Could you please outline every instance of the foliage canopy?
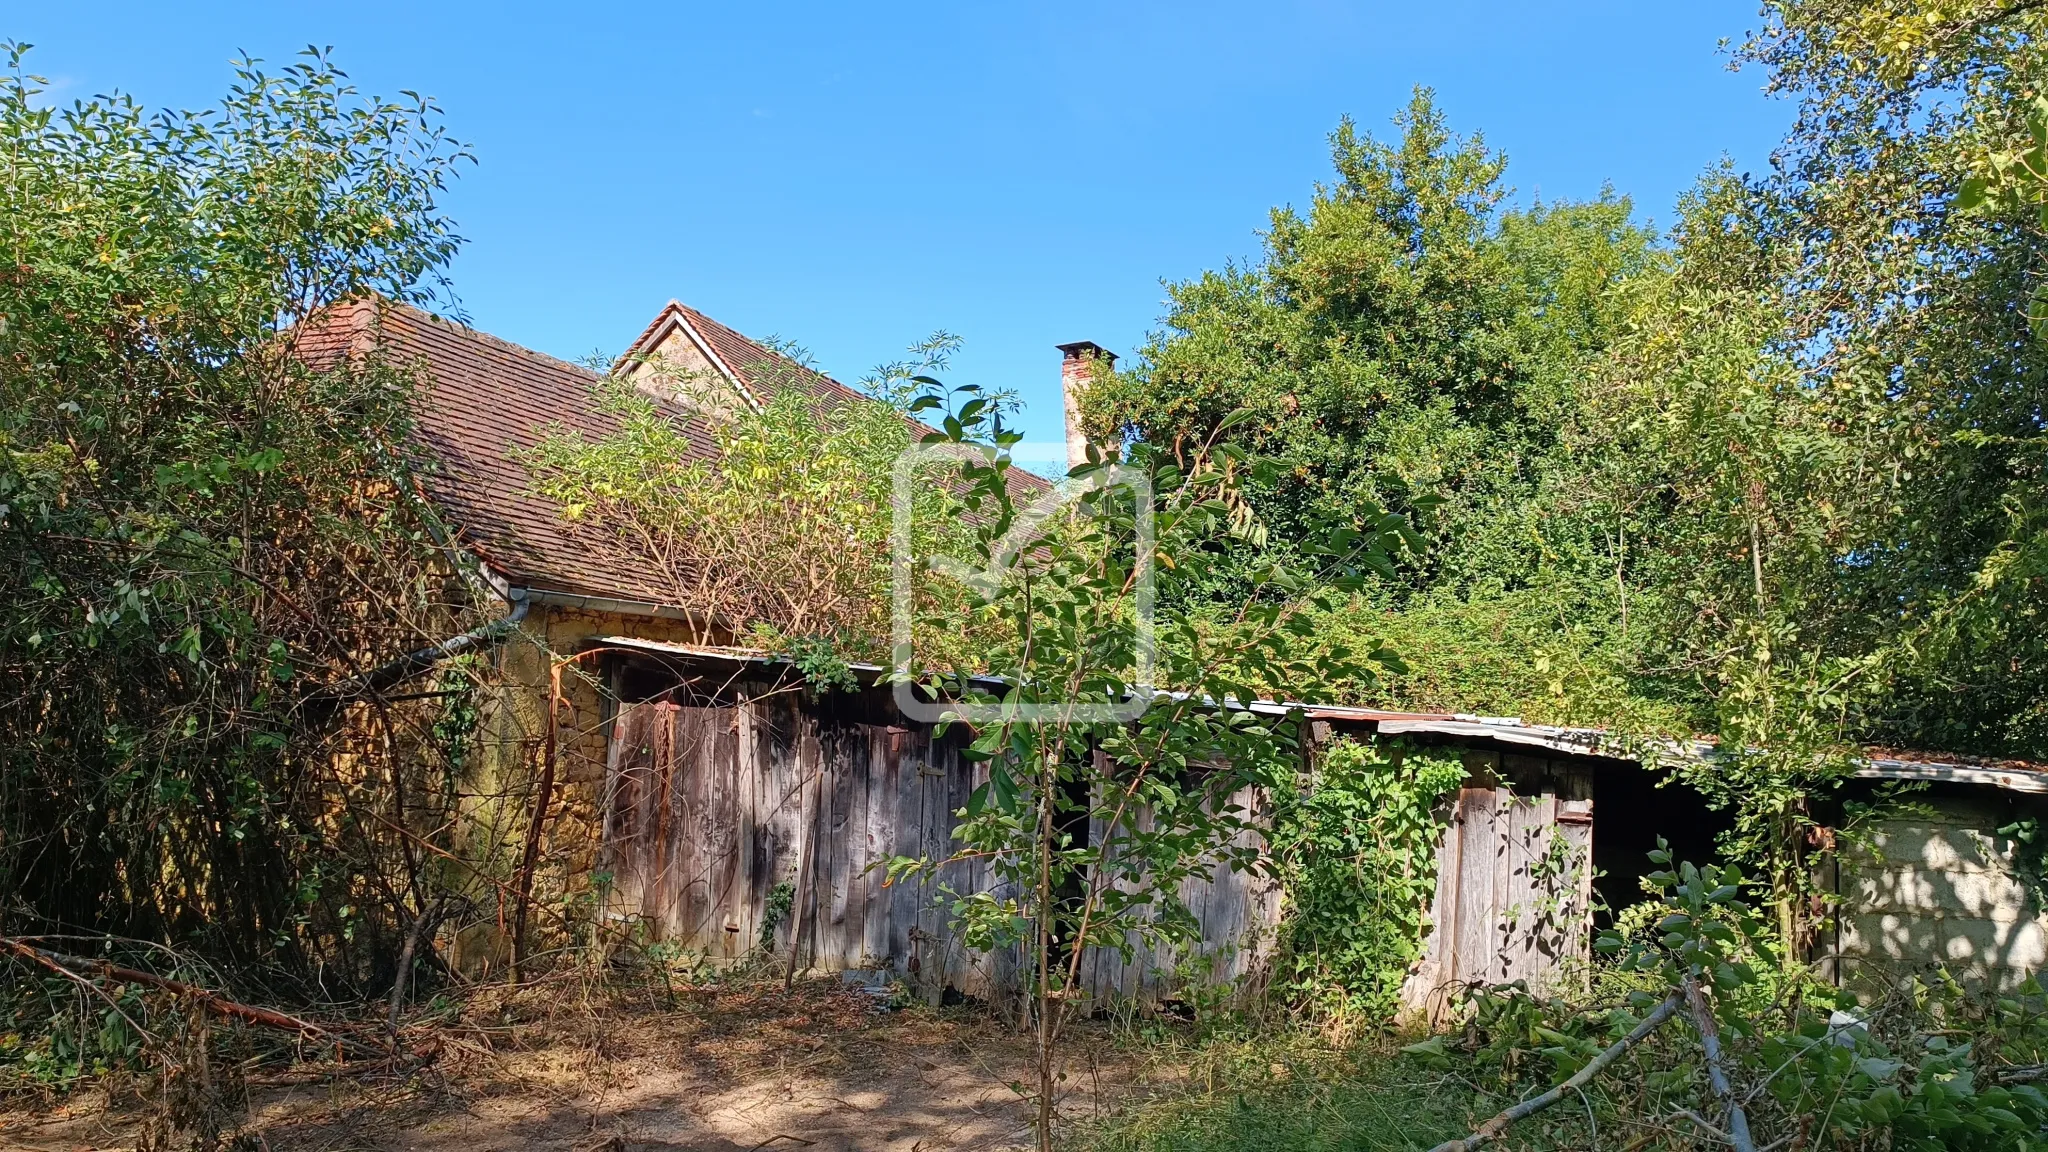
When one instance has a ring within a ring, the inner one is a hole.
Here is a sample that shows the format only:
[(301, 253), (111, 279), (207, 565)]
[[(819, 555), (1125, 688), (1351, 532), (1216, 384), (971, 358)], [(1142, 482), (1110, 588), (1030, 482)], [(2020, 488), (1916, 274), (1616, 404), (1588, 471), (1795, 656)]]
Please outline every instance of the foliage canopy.
[[(410, 376), (369, 360), (317, 370), (296, 349), (294, 327), (335, 302), (370, 293), (428, 303), (446, 296), (440, 274), (459, 242), (436, 200), (466, 151), (444, 135), (431, 103), (364, 99), (317, 53), (275, 73), (247, 63), (217, 108), (155, 114), (118, 95), (53, 109), (15, 46), (0, 86), (0, 602), (0, 665), (7, 681), (0, 722), (0, 916), (21, 927), (58, 925), (181, 945), (250, 966), (363, 980), (389, 961), (355, 949), (354, 935), (390, 932), (421, 910), (392, 841), (358, 823), (330, 823), (339, 785), (322, 770), (324, 729), (310, 700), (395, 655), (461, 628), (473, 600), (434, 540), (432, 518), (410, 501)], [(430, 777), (439, 767), (391, 768)], [(378, 884), (385, 863), (398, 886)]]

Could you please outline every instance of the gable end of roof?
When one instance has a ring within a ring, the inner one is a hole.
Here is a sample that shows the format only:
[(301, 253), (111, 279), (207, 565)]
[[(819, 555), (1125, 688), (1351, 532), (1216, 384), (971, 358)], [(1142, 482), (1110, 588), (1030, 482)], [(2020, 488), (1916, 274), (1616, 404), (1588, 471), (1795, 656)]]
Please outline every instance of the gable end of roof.
[(692, 320), (693, 313), (675, 300), (671, 299), (625, 351), (612, 363), (611, 372), (615, 375), (634, 361), (649, 358), (666, 342), (672, 333), (680, 332), (712, 366), (749, 407), (759, 411), (764, 401), (735, 368), (704, 335)]

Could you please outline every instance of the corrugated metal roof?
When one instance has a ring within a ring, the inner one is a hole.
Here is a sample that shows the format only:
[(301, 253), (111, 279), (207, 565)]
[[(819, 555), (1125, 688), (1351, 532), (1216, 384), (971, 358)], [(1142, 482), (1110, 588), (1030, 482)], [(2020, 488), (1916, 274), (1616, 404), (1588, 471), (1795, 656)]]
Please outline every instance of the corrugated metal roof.
[[(1307, 719), (1371, 725), (1374, 732), (1382, 735), (1424, 734), (1492, 741), (1572, 755), (1640, 762), (1710, 761), (1717, 747), (1709, 741), (1634, 740), (1608, 730), (1531, 724), (1516, 717), (1483, 717), (1459, 714), (1402, 712), (1339, 705), (1256, 699), (1244, 705), (1226, 696), (1224, 706), (1277, 715), (1299, 710)], [(2009, 760), (1993, 765), (1931, 759), (1906, 759), (1885, 755), (1872, 755), (1860, 761), (1853, 773), (1858, 778), (1932, 781), (1994, 787), (2029, 794), (2048, 794), (2048, 769)], [(590, 643), (682, 657), (761, 663), (787, 663), (785, 659), (760, 650), (675, 644), (608, 635)], [(875, 664), (854, 664), (854, 670), (878, 675), (885, 669)], [(991, 676), (979, 682), (990, 685), (1006, 683)], [(1166, 693), (1176, 699), (1187, 699), (1186, 693)]]

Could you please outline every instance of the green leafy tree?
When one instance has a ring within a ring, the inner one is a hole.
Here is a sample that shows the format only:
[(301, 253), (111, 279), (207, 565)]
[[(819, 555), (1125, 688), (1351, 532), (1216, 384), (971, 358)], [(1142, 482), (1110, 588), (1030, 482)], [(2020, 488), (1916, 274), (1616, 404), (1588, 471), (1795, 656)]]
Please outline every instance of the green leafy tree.
[[(366, 979), (389, 963), (372, 948), (423, 909), (410, 846), (334, 814), (361, 797), (332, 774), (317, 697), (385, 660), (461, 629), (473, 598), (434, 544), (432, 519), (410, 502), (409, 375), (371, 360), (314, 368), (295, 327), (336, 302), (372, 294), (432, 304), (458, 240), (436, 200), (465, 150), (445, 137), (431, 103), (366, 100), (318, 53), (276, 73), (245, 63), (225, 100), (206, 111), (155, 114), (120, 96), (54, 108), (13, 45), (0, 93), (0, 583), (0, 889), (10, 930), (57, 924), (197, 948), (218, 959), (327, 971), (332, 981)], [(381, 730), (404, 743), (407, 711)]]
[[(1234, 706), (1250, 697), (1246, 681), (1223, 672), (1183, 609), (1183, 585), (1201, 578), (1200, 560), (1221, 542), (1247, 539), (1255, 528), (1232, 489), (1244, 459), (1214, 438), (1172, 456), (1140, 447), (1127, 464), (1085, 463), (1067, 481), (1080, 489), (1068, 513), (1040, 521), (1021, 548), (1010, 533), (1037, 515), (1018, 500), (1007, 453), (1019, 434), (994, 429), (978, 396), (948, 415), (929, 442), (947, 447), (958, 464), (950, 483), (933, 486), (957, 502), (941, 511), (967, 528), (964, 558), (979, 600), (1001, 641), (983, 667), (1000, 683), (925, 664), (922, 653), (899, 653), (905, 687), (946, 703), (948, 719), (973, 731), (965, 757), (987, 766), (954, 831), (958, 855), (982, 861), (995, 882), (985, 890), (954, 893), (953, 914), (971, 945), (1012, 957), (1029, 998), (1038, 1051), (1039, 1146), (1050, 1148), (1059, 1035), (1086, 989), (1085, 958), (1093, 948), (1130, 958), (1198, 940), (1199, 927), (1183, 899), (1184, 885), (1223, 869), (1260, 867), (1258, 836), (1249, 805), (1259, 792), (1293, 787), (1301, 719)], [(1238, 664), (1304, 687), (1360, 672), (1370, 654), (1302, 643), (1310, 612), (1342, 594), (1369, 560), (1382, 564), (1393, 533), (1338, 531), (1318, 546), (1302, 545), (1315, 566), (1274, 566), (1242, 609)], [(1150, 568), (1158, 580), (1157, 664), (1141, 662), (1139, 589)], [(920, 599), (913, 606), (934, 633), (958, 621), (953, 603)], [(948, 861), (901, 859), (890, 863), (892, 883)], [(1144, 473), (1150, 497), (1114, 479), (1111, 467)]]
[(1215, 600), (1219, 630), (1263, 567), (1338, 524), (1369, 532), (1396, 516), (1419, 526), (1399, 575), (1390, 570), (1319, 626), (1347, 643), (1382, 642), (1429, 663), (1347, 693), (1389, 704), (1500, 695), (1501, 679), (1483, 672), (1534, 646), (1556, 651), (1556, 667), (1585, 673), (1513, 679), (1536, 690), (1499, 709), (1589, 721), (1625, 691), (1624, 603), (1641, 592), (1614, 574), (1628, 550), (1633, 510), (1611, 508), (1583, 477), (1567, 435), (1580, 412), (1584, 377), (1627, 320), (1615, 289), (1662, 260), (1624, 198), (1508, 208), (1505, 160), (1476, 137), (1455, 136), (1425, 90), (1416, 92), (1393, 142), (1380, 142), (1346, 122), (1330, 137), (1334, 178), (1317, 186), (1307, 208), (1274, 210), (1261, 259), (1171, 286), (1167, 317), (1130, 370), (1097, 379), (1084, 397), (1084, 416), (1097, 436), (1121, 434), (1174, 455), (1202, 444), (1232, 411), (1253, 412), (1225, 440), (1271, 462), (1243, 485), (1268, 534), (1208, 557), (1206, 577), (1187, 593)]
[[(1261, 261), (1173, 285), (1165, 323), (1130, 371), (1099, 381), (1087, 394), (1085, 416), (1097, 432), (1122, 432), (1173, 453), (1202, 444), (1227, 414), (1246, 408), (1257, 417), (1231, 430), (1230, 442), (1272, 456), (1281, 467), (1247, 494), (1271, 527), (1268, 550), (1282, 550), (1326, 523), (1370, 524), (1375, 509), (1434, 510), (1426, 565), (1411, 582), (1519, 582), (1534, 565), (1529, 539), (1494, 523), (1525, 500), (1555, 442), (1579, 366), (1611, 338), (1616, 318), (1604, 299), (1612, 285), (1651, 262), (1650, 240), (1621, 199), (1505, 210), (1504, 160), (1479, 139), (1453, 136), (1426, 90), (1417, 92), (1392, 145), (1359, 133), (1348, 120), (1330, 138), (1335, 180), (1318, 186), (1307, 210), (1275, 209)], [(1256, 571), (1256, 554), (1229, 559), (1224, 571)]]
[[(1622, 294), (1624, 326), (1589, 377), (1584, 416), (1571, 433), (1593, 503), (1638, 508), (1626, 572), (1638, 588), (1639, 676), (1706, 697), (1724, 756), (1689, 776), (1737, 817), (1729, 846), (1765, 884), (1794, 957), (1814, 922), (1808, 846), (1818, 841), (1813, 802), (1838, 786), (1855, 742), (1880, 741), (1992, 754), (2041, 755), (2044, 658), (2036, 621), (2043, 601), (2043, 348), (2027, 332), (2045, 235), (2006, 156), (2027, 154), (2038, 75), (2038, 14), (2029, 6), (1819, 3), (1777, 3), (1739, 55), (1769, 68), (1773, 90), (1797, 98), (1801, 115), (1764, 177), (1711, 172), (1682, 206), (1668, 267), (1634, 279)], [(1985, 172), (2013, 178), (1994, 196)]]
[[(912, 444), (920, 426), (907, 416), (902, 385), (952, 348), (950, 339), (936, 338), (915, 350), (919, 361), (879, 369), (872, 391), (900, 400), (820, 399), (800, 387), (775, 388), (762, 406), (707, 406), (689, 400), (700, 392), (672, 365), (655, 363), (634, 378), (609, 378), (591, 399), (599, 411), (618, 420), (616, 430), (596, 438), (557, 426), (521, 457), (537, 491), (558, 503), (567, 519), (592, 526), (591, 544), (648, 575), (655, 592), (694, 622), (702, 642), (752, 641), (796, 657), (885, 660), (890, 626), (892, 469), (897, 456)], [(974, 661), (976, 618), (963, 607), (959, 618), (920, 636), (924, 651), (949, 661)], [(921, 552), (941, 551), (958, 529), (932, 510), (947, 497), (936, 487), (917, 492)], [(749, 368), (757, 379), (794, 369), (795, 360), (778, 360)]]
[[(1793, 363), (1844, 439), (1857, 441), (1866, 498), (1851, 511), (1857, 536), (1838, 550), (1829, 606), (1809, 620), (1809, 631), (1840, 650), (1883, 653), (1885, 690), (1861, 726), (1867, 736), (1993, 754), (2041, 755), (2048, 747), (2048, 657), (2037, 622), (2048, 586), (2048, 525), (2043, 524), (2045, 347), (2029, 333), (2048, 237), (2021, 170), (2035, 154), (2043, 67), (2039, 5), (1899, 0), (1870, 5), (1807, 0), (1773, 4), (1741, 55), (1770, 69), (1772, 88), (1799, 101), (1799, 116), (1768, 177), (1742, 183), (1733, 230), (1703, 218), (1685, 258), (1703, 281), (1754, 286), (1759, 270), (1784, 321), (1771, 346)], [(2015, 195), (1987, 197), (1986, 179)]]

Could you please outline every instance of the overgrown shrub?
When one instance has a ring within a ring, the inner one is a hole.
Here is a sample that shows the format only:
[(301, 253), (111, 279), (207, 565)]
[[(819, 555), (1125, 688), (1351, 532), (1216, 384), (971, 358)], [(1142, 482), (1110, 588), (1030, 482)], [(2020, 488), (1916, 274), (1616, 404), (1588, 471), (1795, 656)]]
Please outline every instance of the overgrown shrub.
[[(1626, 1146), (1680, 1148), (1727, 1143), (1740, 1128), (1755, 1133), (1752, 1145), (1820, 1149), (2020, 1149), (2048, 1143), (2048, 1096), (2035, 1085), (2048, 1071), (2048, 996), (2032, 978), (2007, 993), (1967, 989), (1939, 970), (1908, 975), (1893, 985), (1840, 989), (1805, 968), (1782, 968), (1774, 940), (1743, 896), (1744, 879), (1729, 867), (1670, 866), (1668, 853), (1652, 855), (1668, 867), (1649, 876), (1662, 913), (1649, 940), (1604, 934), (1598, 947), (1617, 959), (1592, 1001), (1539, 1000), (1516, 986), (1475, 990), (1463, 1037), (1410, 1046), (1409, 1053), (1430, 1067), (1452, 1070), (1506, 1099), (1524, 1099), (1571, 1075), (1638, 1026), (1667, 996), (1681, 1001), (1674, 1025), (1653, 1033), (1584, 1087), (1583, 1124)], [(1549, 1124), (1580, 1128), (1574, 1110), (1560, 1106)], [(1716, 1063), (1727, 1086), (1715, 1085)]]
[[(893, 465), (919, 429), (903, 410), (880, 400), (845, 398), (823, 403), (806, 388), (789, 384), (757, 407), (718, 408), (699, 399), (687, 373), (656, 359), (638, 376), (609, 378), (590, 400), (597, 409), (617, 419), (616, 430), (595, 438), (557, 427), (521, 457), (537, 492), (560, 505), (568, 519), (591, 525), (594, 545), (644, 573), (666, 601), (704, 623), (699, 637), (707, 642), (746, 641), (789, 655), (815, 688), (848, 687), (847, 659), (886, 659), (890, 620)], [(981, 657), (971, 634), (981, 618), (958, 598), (951, 627), (919, 634), (920, 651), (954, 663)], [(933, 511), (943, 496), (937, 485), (918, 485), (917, 555), (927, 555), (958, 543), (954, 522)], [(748, 367), (763, 379), (787, 378), (800, 370), (788, 360)], [(936, 595), (942, 587), (920, 578), (920, 595)], [(654, 400), (649, 390), (673, 392), (674, 404)]]
[(1285, 906), (1273, 990), (1291, 1006), (1319, 1017), (1376, 1024), (1392, 1021), (1403, 981), (1425, 938), (1436, 882), (1438, 845), (1444, 827), (1440, 803), (1467, 775), (1458, 752), (1344, 739), (1328, 747), (1303, 789), (1276, 797), (1270, 850), (1284, 886)]
[[(427, 850), (408, 840), (444, 826), (453, 756), (438, 756), (431, 702), (373, 707), (346, 747), (334, 738), (340, 689), (377, 664), (471, 626), (476, 600), (436, 543), (432, 518), (410, 500), (412, 374), (373, 358), (317, 366), (298, 344), (300, 325), (338, 302), (374, 294), (427, 305), (446, 298), (439, 274), (459, 243), (436, 199), (466, 151), (444, 137), (431, 102), (365, 99), (319, 54), (274, 73), (246, 63), (217, 107), (155, 114), (118, 95), (57, 108), (23, 67), (23, 50), (0, 47), (12, 62), (0, 81), (0, 622), (0, 934), (89, 933), (140, 938), (214, 960), (228, 974), (313, 977), (329, 995), (386, 981), (405, 926), (424, 911)], [(392, 807), (396, 794), (433, 811), (421, 819)]]

